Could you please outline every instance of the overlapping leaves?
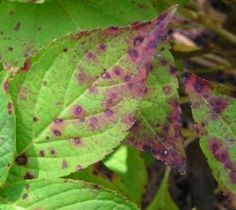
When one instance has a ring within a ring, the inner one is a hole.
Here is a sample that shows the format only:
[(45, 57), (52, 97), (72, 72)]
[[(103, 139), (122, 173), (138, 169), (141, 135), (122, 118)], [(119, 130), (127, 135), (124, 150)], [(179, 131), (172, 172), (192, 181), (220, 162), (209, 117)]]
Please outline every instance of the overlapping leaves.
[(96, 183), (124, 195), (131, 201), (135, 203), (140, 206), (145, 192), (145, 188), (147, 183), (147, 172), (145, 163), (143, 158), (141, 157), (140, 152), (133, 148), (123, 145), (102, 162), (99, 162), (85, 169), (67, 176), (69, 178), (77, 180), (84, 180), (90, 182)]
[[(157, 16), (157, 13), (149, 0), (137, 0), (133, 1), (125, 0), (120, 1), (116, 0), (111, 1), (109, 0), (96, 1), (90, 0), (49, 0), (42, 4), (22, 3), (16, 2), (0, 1), (0, 22), (2, 23), (0, 27), (0, 60), (5, 63), (6, 63), (8, 68), (22, 66), (26, 59), (38, 52), (41, 48), (46, 47), (52, 40), (57, 39), (70, 33), (78, 33), (82, 31), (113, 26), (127, 26), (134, 22), (149, 20)], [(22, 2), (26, 2), (28, 0), (19, 0)], [(42, 2), (42, 0), (38, 0), (37, 2)]]
[(14, 79), (10, 86), (10, 91), (12, 95), (16, 114), (16, 154), (16, 160), (11, 165), (10, 175), (8, 181), (18, 180), (23, 178), (28, 179), (39, 177), (60, 177), (85, 167), (101, 159), (122, 141), (125, 137), (130, 127), (134, 124), (137, 105), (148, 92), (148, 88), (146, 82), (155, 53), (157, 45), (166, 36), (166, 28), (175, 10), (173, 8), (157, 19), (147, 24), (136, 25), (132, 28), (100, 30), (85, 34), (80, 37), (70, 36), (56, 42), (41, 54), (28, 63), (27, 68), (23, 68)]

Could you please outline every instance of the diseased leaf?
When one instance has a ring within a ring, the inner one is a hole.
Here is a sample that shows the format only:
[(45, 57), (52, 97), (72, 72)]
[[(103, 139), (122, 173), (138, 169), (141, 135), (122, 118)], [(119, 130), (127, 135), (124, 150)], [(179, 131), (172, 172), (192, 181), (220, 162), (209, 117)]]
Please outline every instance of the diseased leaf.
[(174, 65), (174, 60), (168, 48), (163, 48), (160, 54), (161, 58), (156, 61), (153, 66), (150, 66), (151, 72), (148, 79), (148, 86), (149, 90), (148, 93), (140, 103), (139, 102), (137, 113), (137, 120), (131, 130), (130, 134), (127, 138), (129, 143), (133, 144), (142, 151), (149, 151), (153, 152), (154, 156), (166, 164), (178, 167), (183, 174), (185, 170), (185, 155), (182, 135), (181, 134), (181, 109), (177, 99), (179, 99), (178, 92), (178, 82), (175, 73), (176, 73), (176, 69)]
[(16, 146), (17, 152), (17, 157), (11, 171), (9, 180), (30, 179), (37, 177), (43, 178), (64, 176), (76, 171), (102, 159), (125, 138), (129, 129), (135, 122), (134, 116), (137, 104), (148, 91), (146, 81), (152, 61), (158, 44), (166, 36), (166, 28), (177, 8), (173, 7), (155, 20), (146, 24), (136, 25), (131, 28), (99, 30), (86, 34), (81, 34), (79, 38), (71, 36), (56, 42), (40, 55), (29, 62), (28, 68), (32, 62), (31, 69), (22, 69), (10, 85), (17, 117), (17, 142)]
[(10, 165), (12, 162), (14, 158), (15, 138), (15, 122), (14, 111), (12, 106), (12, 102), (9, 95), (7, 94), (8, 88), (8, 74), (4, 71), (0, 71), (0, 85), (1, 83), (0, 92), (0, 185), (2, 185), (5, 181), (7, 177), (9, 170)]
[(91, 0), (51, 0), (46, 2), (43, 4), (25, 4), (13, 2), (0, 1), (0, 22), (5, 24), (0, 25), (0, 60), (3, 62), (12, 66), (24, 66), (25, 60), (36, 53), (40, 49), (47, 46), (51, 41), (71, 33), (77, 33), (83, 31), (114, 26), (126, 26), (134, 22), (149, 20), (157, 16), (157, 12), (152, 6), (150, 0), (137, 0), (133, 1), (125, 0), (112, 0), (112, 4), (110, 0), (95, 1)]
[(179, 210), (178, 206), (173, 201), (169, 191), (169, 186), (168, 182), (169, 182), (170, 169), (169, 167), (166, 171), (166, 172), (159, 188), (153, 200), (149, 206), (148, 206), (147, 210)]
[(104, 164), (100, 162), (86, 169), (80, 171), (68, 176), (70, 178), (75, 179), (79, 179), (98, 184), (122, 194), (127, 197), (131, 201), (135, 203), (140, 206), (144, 192), (147, 181), (147, 173), (145, 165), (143, 158), (141, 158), (140, 153), (136, 150), (132, 148), (123, 145), (117, 149), (114, 153), (112, 153), (110, 157), (104, 161)]
[(36, 180), (34, 181), (30, 181), (22, 182), (15, 184), (9, 186), (3, 189), (0, 193), (1, 198), (3, 198), (6, 204), (0, 204), (0, 209), (3, 210), (13, 209), (18, 210), (32, 210), (39, 209), (50, 210), (54, 209), (73, 210), (78, 210), (82, 209), (91, 210), (103, 209), (110, 210), (136, 210), (138, 209), (135, 205), (128, 201), (123, 198), (117, 194), (102, 188), (100, 186), (79, 181), (65, 180)]
[(235, 195), (236, 195), (236, 169), (235, 165), (236, 161), (235, 151), (236, 151), (236, 98), (235, 100), (236, 92), (221, 86), (215, 84), (189, 73), (185, 73), (185, 88), (191, 100), (192, 106), (191, 106), (194, 119), (196, 123), (196, 129), (200, 137), (200, 144), (201, 148), (208, 160), (208, 162), (216, 179), (219, 183), (221, 187), (225, 187)]

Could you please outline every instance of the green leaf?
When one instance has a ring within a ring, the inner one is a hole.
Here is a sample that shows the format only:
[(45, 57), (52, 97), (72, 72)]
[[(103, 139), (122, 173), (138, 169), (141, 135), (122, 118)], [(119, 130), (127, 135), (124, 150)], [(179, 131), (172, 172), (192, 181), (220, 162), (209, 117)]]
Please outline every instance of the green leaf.
[(8, 89), (8, 75), (9, 74), (4, 71), (0, 71), (0, 85), (1, 83), (0, 92), (0, 185), (2, 185), (5, 181), (7, 177), (9, 171), (9, 167), (14, 158), (15, 142), (15, 119), (14, 112), (12, 104), (10, 97), (7, 93)]
[(105, 166), (116, 173), (119, 176), (121, 184), (120, 188), (123, 193), (128, 196), (129, 200), (133, 201), (134, 202), (140, 206), (141, 204), (142, 199), (145, 192), (145, 187), (147, 183), (147, 173), (144, 160), (143, 159), (138, 151), (132, 148), (125, 146), (121, 146), (117, 151), (112, 154), (109, 158), (104, 161)]
[(73, 33), (100, 28), (105, 28), (111, 26), (126, 26), (132, 23), (151, 19), (157, 16), (157, 12), (152, 6), (150, 0), (137, 0), (133, 1), (125, 0), (112, 0), (112, 4), (110, 0), (95, 1), (91, 0), (52, 0), (44, 2), (44, 4), (25, 4), (13, 2), (0, 1), (0, 22), (5, 24), (0, 25), (0, 57), (1, 61), (12, 66), (23, 66), (25, 60), (47, 45), (53, 40), (68, 34)]
[(189, 0), (176, 0), (178, 1), (174, 0), (151, 0), (152, 2), (153, 7), (158, 11), (161, 12), (165, 10), (172, 5), (175, 4), (183, 5), (189, 2)]
[(100, 185), (104, 186), (109, 189), (113, 190), (127, 197), (131, 201), (135, 203), (140, 206), (141, 205), (142, 197), (144, 194), (147, 181), (147, 173), (144, 161), (142, 157), (140, 156), (140, 152), (132, 148), (122, 145), (103, 162), (105, 163), (97, 163), (91, 167), (72, 174), (67, 178), (84, 180), (90, 182), (96, 183)]
[(166, 28), (176, 9), (175, 7), (162, 14), (160, 18), (145, 24), (137, 25), (132, 28), (98, 30), (87, 34), (83, 34), (79, 37), (70, 36), (56, 42), (41, 54), (29, 62), (32, 66), (27, 73), (25, 68), (16, 76), (10, 86), (16, 111), (17, 137), (16, 147), (17, 151), (17, 157), (10, 174), (9, 180), (28, 179), (39, 177), (43, 178), (64, 176), (76, 171), (102, 159), (116, 147), (126, 137), (128, 130), (134, 123), (134, 116), (137, 104), (147, 92), (146, 80), (148, 76), (148, 68), (154, 56), (157, 45), (166, 35)]
[(28, 3), (35, 3), (40, 4), (38, 3), (43, 3), (46, 1), (44, 0), (6, 0), (8, 1), (15, 2)]
[(127, 138), (129, 143), (135, 146), (140, 150), (148, 152), (148, 151), (152, 152), (156, 158), (168, 165), (177, 166), (183, 174), (185, 171), (185, 156), (183, 140), (181, 133), (181, 109), (178, 100), (179, 100), (178, 89), (178, 82), (176, 76), (176, 69), (174, 65), (174, 59), (167, 46), (163, 46), (162, 50), (158, 56), (160, 58), (155, 61), (148, 79), (148, 84), (149, 92), (139, 104), (137, 112), (137, 120), (131, 130), (130, 134)]
[(110, 210), (116, 209), (117, 210), (137, 210), (138, 208), (133, 204), (123, 198), (117, 194), (102, 188), (100, 186), (79, 181), (65, 180), (37, 180), (33, 181), (22, 182), (8, 186), (1, 191), (0, 195), (5, 204), (0, 204), (0, 209), (3, 210), (13, 209), (18, 210), (32, 210), (39, 209), (50, 210), (54, 209), (73, 210), (78, 210), (82, 209), (91, 210), (103, 209)]
[(169, 191), (169, 182), (170, 168), (167, 168), (164, 177), (160, 186), (153, 200), (149, 206), (148, 206), (147, 210), (179, 210), (178, 206), (173, 201)]
[(185, 73), (185, 88), (191, 100), (193, 117), (196, 124), (196, 129), (200, 137), (200, 145), (203, 152), (207, 158), (208, 162), (217, 181), (219, 182), (220, 186), (226, 188), (234, 194), (235, 197), (236, 193), (236, 170), (235, 166), (236, 160), (236, 154), (235, 156), (236, 146), (235, 142), (236, 140), (236, 98), (235, 100), (236, 92), (219, 85), (215, 84), (189, 73)]

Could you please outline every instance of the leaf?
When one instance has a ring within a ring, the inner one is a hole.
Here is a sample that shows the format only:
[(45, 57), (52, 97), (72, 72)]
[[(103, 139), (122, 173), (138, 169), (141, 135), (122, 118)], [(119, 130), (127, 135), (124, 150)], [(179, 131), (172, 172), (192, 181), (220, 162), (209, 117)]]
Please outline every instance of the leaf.
[(174, 65), (174, 59), (168, 48), (162, 48), (160, 55), (161, 58), (154, 63), (151, 73), (148, 79), (148, 84), (149, 92), (139, 104), (137, 112), (137, 119), (131, 130), (130, 134), (127, 138), (129, 144), (136, 146), (139, 150), (153, 152), (155, 157), (168, 165), (177, 166), (183, 174), (185, 171), (185, 156), (183, 140), (181, 133), (181, 109), (178, 100), (179, 100), (178, 91), (178, 82), (175, 73), (176, 73), (176, 69)]
[(114, 26), (126, 26), (132, 23), (140, 21), (145, 21), (154, 18), (157, 14), (149, 0), (137, 0), (133, 1), (125, 0), (113, 0), (111, 5), (110, 0), (97, 1), (89, 0), (50, 0), (52, 1), (47, 1), (43, 4), (25, 4), (13, 2), (0, 1), (0, 22), (3, 23), (0, 27), (0, 60), (3, 62), (8, 64), (7, 68), (22, 66), (24, 66), (24, 62), (31, 56), (36, 54), (40, 49), (45, 47), (53, 40), (64, 36), (70, 33), (77, 33), (83, 31)]
[(149, 206), (148, 206), (147, 210), (179, 210), (178, 206), (173, 201), (169, 191), (169, 186), (168, 182), (170, 173), (170, 168), (168, 168), (167, 167), (166, 172), (159, 188), (153, 200)]
[(135, 121), (134, 116), (137, 104), (147, 92), (146, 81), (148, 74), (148, 67), (152, 61), (157, 45), (165, 36), (166, 28), (176, 9), (175, 6), (152, 22), (140, 25), (133, 26), (133, 28), (99, 30), (76, 37), (71, 36), (56, 42), (40, 55), (29, 62), (33, 65), (27, 73), (25, 68), (16, 76), (10, 86), (16, 112), (17, 136), (16, 148), (17, 152), (15, 163), (13, 164), (9, 180), (30, 179), (38, 177), (43, 178), (64, 176), (90, 165), (104, 158), (104, 156), (112, 152), (113, 148), (117, 147), (126, 136), (129, 129)]
[(14, 159), (15, 137), (15, 122), (14, 111), (12, 106), (12, 102), (9, 95), (5, 92), (8, 90), (8, 82), (9, 82), (7, 73), (3, 71), (0, 71), (0, 82), (1, 86), (0, 91), (0, 186), (4, 183), (7, 177), (9, 170), (9, 166), (13, 160)]
[(35, 3), (40, 4), (38, 3), (43, 3), (46, 1), (44, 0), (6, 0), (8, 1), (15, 2), (28, 3)]
[(129, 199), (130, 200), (134, 202), (140, 206), (141, 204), (142, 199), (145, 192), (145, 187), (147, 183), (147, 173), (144, 160), (141, 158), (140, 153), (136, 150), (132, 148), (126, 146), (121, 146), (115, 153), (111, 154), (109, 158), (104, 161), (105, 166), (116, 173), (119, 177), (122, 184), (120, 188), (127, 195)]
[(72, 174), (68, 176), (68, 178), (78, 180), (78, 179), (83, 180), (90, 182), (96, 183), (121, 194), (127, 197), (131, 201), (135, 203), (140, 206), (145, 191), (145, 187), (147, 182), (147, 173), (144, 161), (141, 157), (139, 152), (132, 148), (122, 145), (104, 161), (104, 164), (100, 162), (88, 168)]
[(225, 187), (235, 195), (236, 195), (236, 170), (235, 166), (236, 160), (235, 152), (236, 150), (236, 143), (235, 145), (236, 137), (236, 103), (235, 94), (236, 92), (222, 86), (214, 84), (191, 73), (186, 73), (184, 78), (186, 91), (191, 99), (192, 106), (191, 106), (194, 119), (196, 123), (196, 129), (200, 137), (200, 145), (203, 152), (207, 158), (209, 164), (216, 179), (219, 183), (221, 187)]
[(175, 4), (183, 5), (188, 3), (189, 2), (191, 1), (187, 0), (176, 0), (178, 1), (171, 0), (165, 1), (167, 0), (151, 0), (153, 6), (157, 11), (161, 12), (165, 10), (172, 5)]
[(0, 194), (2, 198), (5, 202), (5, 204), (0, 204), (0, 209), (5, 210), (11, 209), (20, 210), (32, 210), (39, 209), (50, 210), (54, 209), (73, 210), (87, 209), (92, 210), (102, 209), (111, 210), (115, 209), (120, 210), (137, 210), (138, 208), (133, 204), (123, 198), (117, 194), (102, 188), (100, 186), (79, 181), (65, 180), (36, 180), (30, 181), (22, 182), (15, 184), (9, 186), (3, 189)]

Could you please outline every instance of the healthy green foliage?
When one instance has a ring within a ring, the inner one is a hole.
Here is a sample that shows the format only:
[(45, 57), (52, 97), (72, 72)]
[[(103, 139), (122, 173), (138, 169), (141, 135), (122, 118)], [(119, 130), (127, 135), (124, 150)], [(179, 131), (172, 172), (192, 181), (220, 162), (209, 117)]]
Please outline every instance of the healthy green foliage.
[(5, 181), (7, 177), (9, 171), (9, 167), (12, 162), (14, 158), (15, 146), (15, 121), (14, 112), (11, 99), (9, 95), (7, 93), (9, 80), (8, 79), (8, 73), (4, 71), (0, 70), (0, 82), (1, 86), (0, 91), (0, 185), (2, 185)]
[(185, 86), (191, 100), (194, 120), (197, 123), (196, 128), (200, 137), (200, 144), (201, 148), (208, 160), (208, 162), (217, 181), (219, 182), (220, 186), (227, 189), (235, 195), (236, 195), (236, 170), (235, 166), (236, 156), (235, 154), (236, 148), (235, 140), (236, 136), (236, 105), (235, 92), (222, 86), (217, 85), (194, 75), (186, 73), (185, 78)]
[(39, 209), (50, 210), (54, 209), (73, 210), (78, 210), (82, 209), (95, 210), (99, 209), (110, 210), (137, 210), (138, 208), (133, 204), (128, 201), (124, 198), (95, 184), (89, 184), (81, 181), (63, 180), (36, 180), (32, 181), (21, 182), (16, 184), (10, 185), (5, 188), (3, 188), (0, 194), (0, 199), (2, 199), (3, 204), (0, 204), (0, 209), (7, 210), (11, 209), (18, 210), (32, 210)]
[(110, 0), (95, 1), (89, 0), (51, 0), (46, 2), (43, 4), (25, 4), (14, 2), (0, 1), (0, 22), (2, 23), (0, 29), (0, 59), (3, 62), (8, 64), (8, 69), (11, 66), (23, 66), (26, 59), (48, 45), (52, 41), (68, 34), (99, 28), (105, 28), (111, 26), (124, 26), (135, 22), (149, 20), (157, 16), (157, 12), (152, 6), (149, 0), (137, 0), (133, 1), (125, 0), (112, 0), (112, 4)]

